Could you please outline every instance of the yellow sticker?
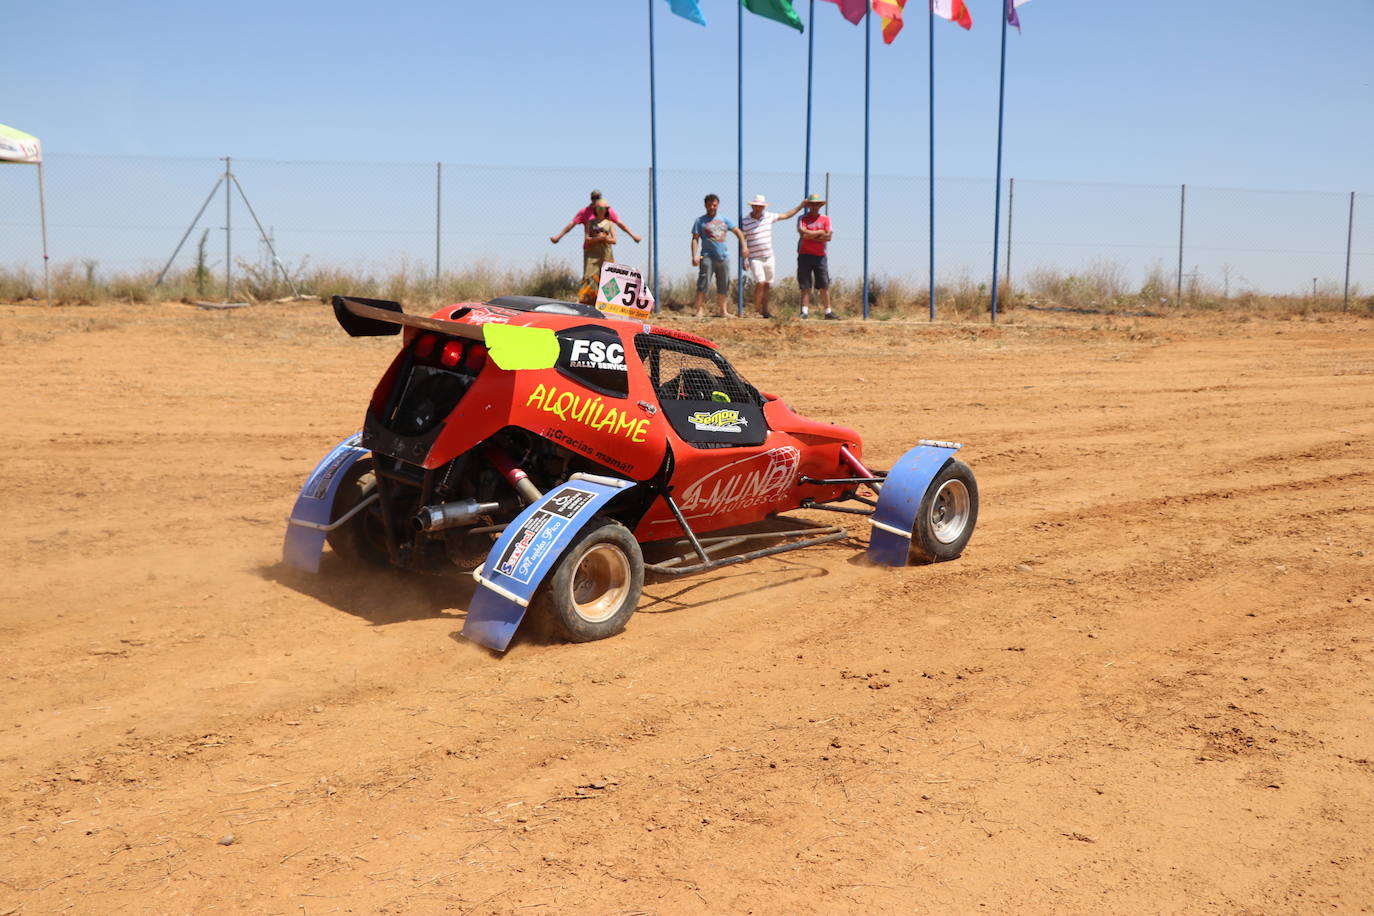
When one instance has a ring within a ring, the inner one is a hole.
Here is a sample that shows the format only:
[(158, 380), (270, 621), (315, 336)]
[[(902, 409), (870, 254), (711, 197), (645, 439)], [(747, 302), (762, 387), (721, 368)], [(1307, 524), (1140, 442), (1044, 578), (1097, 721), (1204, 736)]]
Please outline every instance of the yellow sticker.
[(560, 352), (559, 343), (552, 329), (488, 323), (482, 325), (484, 341), (489, 350), (489, 357), (501, 370), (540, 369), (552, 368), (557, 362)]

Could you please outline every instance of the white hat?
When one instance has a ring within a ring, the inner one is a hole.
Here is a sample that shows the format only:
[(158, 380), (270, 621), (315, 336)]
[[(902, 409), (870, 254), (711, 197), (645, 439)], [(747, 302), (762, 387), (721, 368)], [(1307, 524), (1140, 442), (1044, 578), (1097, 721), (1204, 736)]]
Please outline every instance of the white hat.
[(763, 194), (755, 196), (750, 202), (750, 206), (766, 206), (766, 200)]

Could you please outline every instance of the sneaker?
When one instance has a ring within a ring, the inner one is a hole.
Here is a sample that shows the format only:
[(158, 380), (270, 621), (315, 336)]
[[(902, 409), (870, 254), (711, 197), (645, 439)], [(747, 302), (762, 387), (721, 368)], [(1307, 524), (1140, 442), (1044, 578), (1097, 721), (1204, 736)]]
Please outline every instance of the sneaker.
[(826, 311), (823, 316), (825, 320), (839, 320), (840, 316), (831, 311)]
[(800, 313), (800, 319), (809, 319), (809, 311), (806, 309), (802, 309)]

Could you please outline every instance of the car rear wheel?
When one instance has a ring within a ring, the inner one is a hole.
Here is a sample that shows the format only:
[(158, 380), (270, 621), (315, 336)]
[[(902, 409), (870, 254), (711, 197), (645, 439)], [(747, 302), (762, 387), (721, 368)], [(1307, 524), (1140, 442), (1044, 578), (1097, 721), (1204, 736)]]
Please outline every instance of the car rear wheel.
[(622, 631), (636, 608), (643, 586), (644, 570), (641, 548), (630, 531), (617, 522), (598, 516), (564, 553), (543, 591), (543, 602), (552, 623), (562, 636), (573, 642), (585, 642), (606, 638)]
[(954, 559), (962, 553), (976, 525), (979, 507), (979, 492), (974, 474), (968, 466), (957, 460), (949, 460), (925, 491), (912, 533), (910, 558), (913, 563), (929, 563)]
[[(327, 533), (327, 541), (335, 553), (352, 565), (386, 566), (390, 563), (382, 517), (378, 503), (374, 502), (351, 517), (346, 523)], [(377, 490), (372, 458), (362, 458), (351, 466), (340, 483), (331, 508), (331, 522), (336, 522)]]

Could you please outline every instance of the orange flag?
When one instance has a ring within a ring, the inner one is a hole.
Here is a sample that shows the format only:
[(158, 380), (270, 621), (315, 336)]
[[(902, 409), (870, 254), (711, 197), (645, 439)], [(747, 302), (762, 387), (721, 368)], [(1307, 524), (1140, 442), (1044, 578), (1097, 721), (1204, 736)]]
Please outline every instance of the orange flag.
[(882, 34), (884, 43), (889, 44), (894, 40), (903, 27), (902, 13), (906, 0), (872, 0), (872, 10), (882, 18)]

